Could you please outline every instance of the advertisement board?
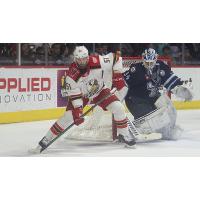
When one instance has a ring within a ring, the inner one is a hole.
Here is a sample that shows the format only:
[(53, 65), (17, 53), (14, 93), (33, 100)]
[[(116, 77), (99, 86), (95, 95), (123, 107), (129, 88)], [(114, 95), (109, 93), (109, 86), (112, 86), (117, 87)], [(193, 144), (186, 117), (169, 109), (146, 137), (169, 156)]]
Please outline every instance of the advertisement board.
[(0, 108), (1, 112), (10, 112), (30, 110), (36, 110), (53, 108), (57, 107), (57, 69), (22, 69), (24, 68), (16, 69), (5, 69), (0, 69)]
[[(24, 67), (14, 66), (5, 66), (0, 68), (0, 123), (7, 123), (16, 122), (37, 120), (52, 119), (59, 118), (63, 113), (67, 104), (67, 99), (62, 97), (61, 92), (61, 88), (63, 81), (63, 79), (66, 74), (67, 67), (61, 66), (40, 66), (34, 67), (28, 66)], [(172, 69), (176, 75), (178, 75), (182, 80), (187, 81), (192, 81), (194, 98), (192, 102), (183, 102), (176, 98), (172, 94), (172, 99), (177, 109), (196, 109), (200, 108), (200, 75), (200, 66), (174, 66)]]

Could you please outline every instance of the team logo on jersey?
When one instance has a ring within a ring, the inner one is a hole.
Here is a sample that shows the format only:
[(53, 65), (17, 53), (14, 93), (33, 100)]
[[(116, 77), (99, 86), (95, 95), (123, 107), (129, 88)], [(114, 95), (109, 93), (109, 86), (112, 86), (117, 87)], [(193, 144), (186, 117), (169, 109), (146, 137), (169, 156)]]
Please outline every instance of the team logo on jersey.
[(160, 74), (161, 76), (165, 76), (165, 71), (164, 70), (160, 70)]
[(97, 58), (93, 57), (92, 56), (93, 63), (97, 63), (98, 62)]
[(135, 67), (131, 67), (130, 71), (133, 73), (136, 71)]
[(100, 87), (99, 83), (97, 79), (91, 79), (87, 84), (87, 90), (88, 92), (87, 97), (91, 97), (92, 96), (99, 91)]
[(151, 81), (149, 82), (147, 82), (147, 89), (150, 90), (154, 87)]
[(148, 83), (147, 81), (147, 89), (149, 92), (149, 97), (155, 97), (158, 93), (158, 88), (156, 87), (155, 86), (150, 80)]

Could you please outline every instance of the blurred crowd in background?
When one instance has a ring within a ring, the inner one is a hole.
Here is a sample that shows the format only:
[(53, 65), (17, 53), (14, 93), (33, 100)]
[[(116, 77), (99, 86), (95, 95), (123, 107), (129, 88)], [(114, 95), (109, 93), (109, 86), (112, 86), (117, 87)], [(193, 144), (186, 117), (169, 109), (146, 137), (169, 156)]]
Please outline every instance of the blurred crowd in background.
[(104, 55), (110, 52), (115, 52), (118, 50), (120, 50), (123, 57), (128, 57), (141, 56), (142, 52), (147, 48), (151, 47), (155, 49), (159, 55), (171, 58), (173, 63), (183, 65), (189, 64), (196, 65), (200, 64), (200, 43), (20, 43), (0, 43), (0, 66), (7, 65), (25, 65), (67, 65), (73, 62), (73, 56), (72, 54), (76, 45), (84, 45), (88, 48), (90, 55)]

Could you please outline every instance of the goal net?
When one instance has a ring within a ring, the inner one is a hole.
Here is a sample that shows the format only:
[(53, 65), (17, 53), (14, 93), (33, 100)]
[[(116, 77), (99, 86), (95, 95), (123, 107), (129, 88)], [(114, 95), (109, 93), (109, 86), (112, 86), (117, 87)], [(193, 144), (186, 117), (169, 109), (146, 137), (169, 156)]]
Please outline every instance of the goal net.
[[(78, 126), (75, 126), (71, 129), (69, 130), (67, 134), (66, 139), (84, 140), (101, 141), (112, 141), (116, 139), (117, 137), (117, 133), (115, 125), (113, 121), (113, 117), (111, 113), (108, 111), (104, 111), (99, 107), (97, 106), (89, 115), (85, 117), (85, 122)], [(135, 63), (142, 62), (142, 58), (140, 57), (124, 57), (123, 59), (123, 63), (124, 71), (129, 68), (131, 64)], [(158, 59), (160, 59), (165, 62), (169, 65), (171, 65), (171, 60), (168, 58), (161, 57)], [(134, 119), (132, 115), (129, 113), (127, 109), (126, 110), (128, 115), (130, 119)], [(84, 109), (85, 112), (87, 110), (89, 106), (87, 106)]]

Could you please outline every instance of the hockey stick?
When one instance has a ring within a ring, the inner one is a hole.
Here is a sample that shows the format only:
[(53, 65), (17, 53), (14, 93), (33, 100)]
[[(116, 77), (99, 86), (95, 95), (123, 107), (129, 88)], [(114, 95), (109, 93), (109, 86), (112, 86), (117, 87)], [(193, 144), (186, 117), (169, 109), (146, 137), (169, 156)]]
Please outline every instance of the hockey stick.
[[(109, 94), (103, 97), (103, 98), (96, 102), (96, 104), (95, 104), (89, 109), (80, 116), (80, 118), (83, 118), (85, 116), (97, 106), (101, 103), (107, 98), (114, 94), (116, 92), (116, 88), (113, 88)], [(67, 131), (75, 125), (75, 122), (72, 122), (67, 128), (62, 131), (64, 132), (62, 132), (56, 137), (52, 140), (44, 147), (40, 150), (40, 154), (41, 153), (53, 143), (61, 136)]]
[(136, 128), (132, 121), (128, 118), (128, 117), (127, 115), (128, 122), (128, 126), (130, 131), (131, 131), (135, 138), (137, 142), (145, 142), (157, 140), (160, 140), (162, 137), (161, 133), (151, 132), (153, 133), (145, 134), (139, 133)]

